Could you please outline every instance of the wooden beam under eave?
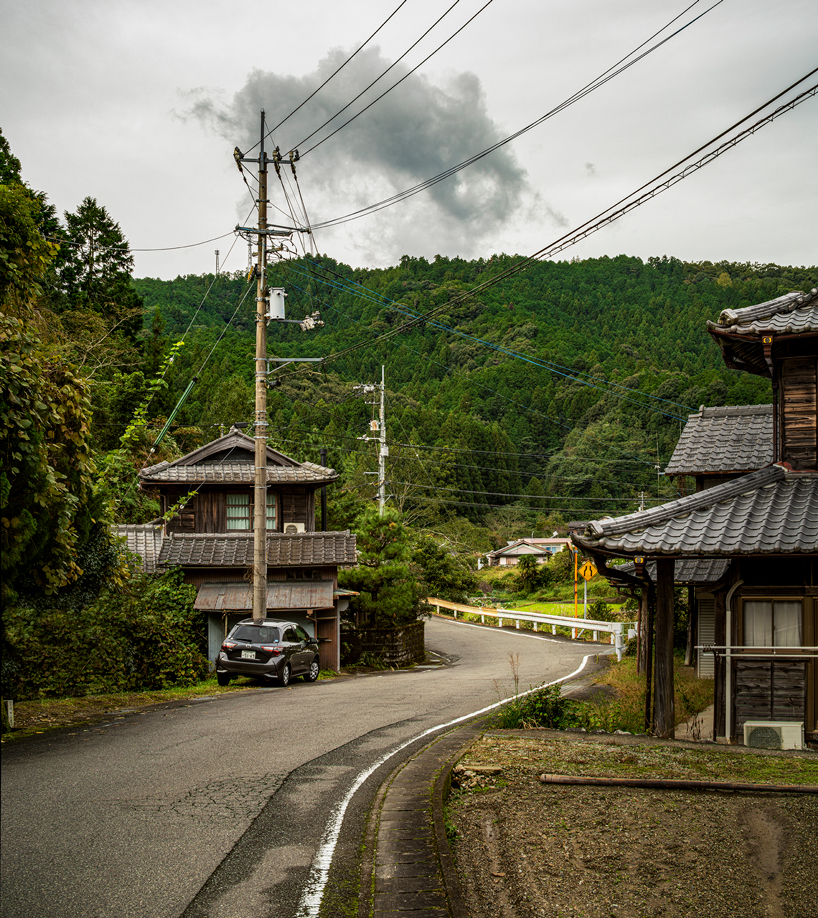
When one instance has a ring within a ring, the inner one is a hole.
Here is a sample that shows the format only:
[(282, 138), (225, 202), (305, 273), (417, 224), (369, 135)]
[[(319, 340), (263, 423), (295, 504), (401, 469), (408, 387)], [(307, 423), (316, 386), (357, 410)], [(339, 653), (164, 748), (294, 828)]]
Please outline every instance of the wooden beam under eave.
[(657, 563), (655, 646), (655, 681), (654, 726), (655, 733), (659, 738), (670, 739), (675, 738), (674, 662), (673, 653), (674, 587), (674, 574), (675, 560), (671, 558), (658, 558)]

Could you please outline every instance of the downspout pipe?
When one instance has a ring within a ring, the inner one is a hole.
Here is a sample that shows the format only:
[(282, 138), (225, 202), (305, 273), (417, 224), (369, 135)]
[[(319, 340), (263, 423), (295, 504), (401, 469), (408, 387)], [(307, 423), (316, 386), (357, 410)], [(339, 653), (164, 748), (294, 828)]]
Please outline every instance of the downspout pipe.
[(725, 738), (727, 742), (731, 742), (733, 730), (732, 719), (732, 693), (731, 689), (732, 671), (732, 608), (731, 601), (738, 588), (743, 584), (743, 580), (738, 580), (728, 591), (725, 601), (725, 643), (726, 647), (725, 658)]

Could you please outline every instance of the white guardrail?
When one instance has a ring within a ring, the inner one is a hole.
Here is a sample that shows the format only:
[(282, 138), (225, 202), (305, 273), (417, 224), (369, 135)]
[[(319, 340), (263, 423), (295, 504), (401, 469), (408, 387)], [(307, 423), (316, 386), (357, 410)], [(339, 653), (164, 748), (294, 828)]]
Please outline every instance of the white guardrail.
[(570, 628), (574, 641), (582, 631), (590, 631), (594, 641), (598, 641), (600, 632), (611, 634), (617, 657), (620, 661), (624, 653), (626, 634), (628, 639), (636, 635), (634, 622), (612, 622), (524, 611), (491, 607), (472, 606), (427, 596), (425, 603), (434, 606), (438, 615), (441, 608), (450, 610), (456, 620), (458, 612), (480, 616), (482, 623), (486, 622), (486, 616), (497, 619), (501, 628), (505, 620), (514, 621), (518, 630), (522, 621), (532, 622), (536, 633), (538, 624), (550, 626), (552, 634), (556, 634), (557, 626)]

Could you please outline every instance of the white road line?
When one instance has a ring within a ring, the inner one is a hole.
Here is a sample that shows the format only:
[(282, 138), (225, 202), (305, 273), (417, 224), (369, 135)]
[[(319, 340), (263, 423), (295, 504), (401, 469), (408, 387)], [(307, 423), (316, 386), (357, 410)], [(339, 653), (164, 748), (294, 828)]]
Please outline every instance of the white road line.
[[(354, 795), (367, 779), (382, 765), (398, 753), (419, 740), (440, 731), (488, 712), (506, 703), (505, 699), (445, 723), (427, 729), (401, 744), (391, 751), (381, 756), (371, 765), (359, 773), (344, 798), (334, 808), (311, 866), (310, 875), (299, 903), (298, 918), (314, 918), (318, 916), (332, 861), (346, 810)], [(590, 658), (599, 654), (587, 654), (577, 669), (568, 675), (544, 684), (549, 686), (569, 680), (581, 673)], [(518, 694), (523, 696), (544, 687), (541, 685)]]

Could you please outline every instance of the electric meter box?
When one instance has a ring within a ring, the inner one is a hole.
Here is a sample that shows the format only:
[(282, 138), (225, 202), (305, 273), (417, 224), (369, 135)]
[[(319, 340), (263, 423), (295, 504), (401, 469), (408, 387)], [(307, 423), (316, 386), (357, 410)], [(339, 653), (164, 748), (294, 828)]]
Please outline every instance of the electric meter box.
[(270, 296), (267, 318), (271, 320), (284, 320), (285, 316), (285, 299), (287, 295), (284, 288), (270, 288), (269, 292)]

